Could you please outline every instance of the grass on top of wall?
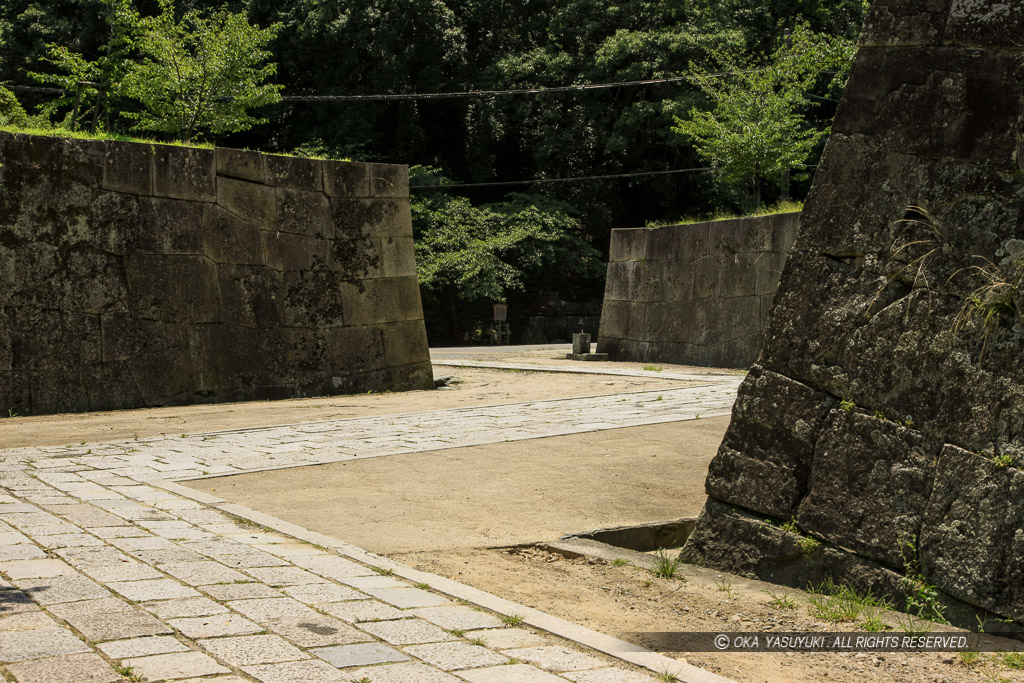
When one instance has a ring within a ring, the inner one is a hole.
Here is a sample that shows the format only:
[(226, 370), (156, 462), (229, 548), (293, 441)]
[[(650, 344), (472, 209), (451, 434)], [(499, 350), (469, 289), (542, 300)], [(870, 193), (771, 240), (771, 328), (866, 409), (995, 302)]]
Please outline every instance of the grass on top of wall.
[[(55, 127), (43, 127), (4, 125), (0, 125), (0, 131), (12, 133), (64, 138), (91, 140), (108, 140), (148, 144), (168, 145), (193, 148), (208, 149), (214, 149), (216, 144), (208, 142), (195, 142), (163, 141), (114, 133), (81, 131), (73, 131), (65, 128)], [(263, 154), (332, 161), (351, 162), (351, 158), (333, 158), (317, 154), (278, 152), (265, 152), (256, 149)]]
[(680, 225), (687, 225), (740, 218), (759, 217), (785, 213), (800, 212), (805, 204), (801, 201), (784, 201), (770, 206), (765, 206), (753, 213), (740, 214), (730, 211), (721, 210), (710, 216), (694, 216), (684, 217), (674, 221), (655, 221), (646, 223), (648, 228)]

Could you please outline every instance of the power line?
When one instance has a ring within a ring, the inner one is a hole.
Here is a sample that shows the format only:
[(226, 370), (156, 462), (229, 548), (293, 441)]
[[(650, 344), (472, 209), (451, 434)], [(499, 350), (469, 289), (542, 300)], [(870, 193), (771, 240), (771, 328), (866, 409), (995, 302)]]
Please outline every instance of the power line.
[(616, 174), (584, 176), (560, 178), (491, 182), (478, 183), (429, 185), (411, 186), (409, 190), (440, 190), (474, 188), (527, 185), (612, 179), (666, 175), (708, 171), (713, 170), (709, 167), (695, 168)]
[(754, 70), (737, 72), (718, 72), (696, 76), (690, 75), (655, 79), (550, 87), (498, 90), (478, 90), (431, 93), (412, 93), (353, 95), (305, 95), (283, 96), (282, 101), (382, 101), (473, 98), (482, 97), (547, 94), (567, 92), (577, 92), (654, 85), (692, 81), (698, 78), (716, 78), (753, 72)]

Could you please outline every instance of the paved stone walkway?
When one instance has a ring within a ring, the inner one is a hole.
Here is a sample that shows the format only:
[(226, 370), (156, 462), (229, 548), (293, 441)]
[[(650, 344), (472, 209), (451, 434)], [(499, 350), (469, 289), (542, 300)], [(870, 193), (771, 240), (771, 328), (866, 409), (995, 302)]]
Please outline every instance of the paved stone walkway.
[[(317, 536), (301, 530), (287, 535), (261, 526), (228, 511), (241, 508), (186, 491), (160, 480), (249, 471), (670, 421), (728, 412), (737, 383), (731, 381), (667, 391), (313, 423), (203, 435), (0, 451), (0, 668), (1, 673), (20, 683), (95, 682), (132, 680), (386, 683), (575, 681), (589, 683), (657, 680), (612, 658), (526, 626), (544, 623), (544, 615), (522, 624), (505, 602), (485, 595), (469, 604), (453, 596), (480, 593), (437, 576), (433, 585), (415, 580), (421, 574), (328, 538), (319, 545), (299, 540)], [(679, 663), (680, 680), (724, 680)], [(649, 653), (638, 653), (633, 661), (674, 661)], [(503, 615), (478, 606), (496, 604)]]

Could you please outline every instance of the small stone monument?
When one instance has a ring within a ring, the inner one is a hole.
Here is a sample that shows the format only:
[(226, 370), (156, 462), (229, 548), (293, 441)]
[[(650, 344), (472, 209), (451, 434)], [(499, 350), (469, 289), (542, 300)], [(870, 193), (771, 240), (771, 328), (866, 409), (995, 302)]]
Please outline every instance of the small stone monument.
[(573, 360), (594, 361), (599, 361), (608, 360), (608, 353), (591, 353), (591, 333), (573, 333), (573, 352), (567, 355), (567, 359)]

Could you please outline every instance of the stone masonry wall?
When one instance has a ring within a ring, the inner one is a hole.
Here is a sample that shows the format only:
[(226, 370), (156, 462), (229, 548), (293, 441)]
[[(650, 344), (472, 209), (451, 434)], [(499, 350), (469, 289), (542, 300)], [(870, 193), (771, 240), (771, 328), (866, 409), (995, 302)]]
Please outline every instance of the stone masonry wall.
[(406, 167), (302, 159), (235, 150), (54, 138), (0, 132), (0, 408), (24, 414), (66, 412), (433, 387), (415, 268)]
[[(974, 608), (1024, 623), (1024, 106), (1020, 36), (1024, 34), (1024, 3), (996, 0), (881, 0), (872, 3), (856, 63), (802, 217), (799, 234), (771, 313), (759, 361), (741, 387), (728, 432), (710, 468), (706, 486), (710, 498), (682, 556), (689, 561), (802, 586), (825, 577), (896, 595), (928, 585), (938, 586), (949, 616), (972, 625)], [(779, 528), (794, 519), (799, 534)]]
[(756, 361), (768, 312), (799, 225), (800, 213), (767, 216), (653, 228), (619, 229), (612, 232), (609, 267), (597, 351), (610, 354), (611, 360), (674, 363), (716, 367), (746, 368)]

